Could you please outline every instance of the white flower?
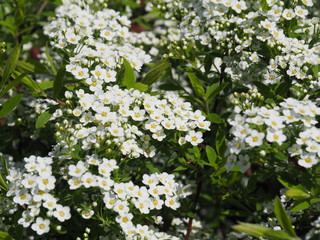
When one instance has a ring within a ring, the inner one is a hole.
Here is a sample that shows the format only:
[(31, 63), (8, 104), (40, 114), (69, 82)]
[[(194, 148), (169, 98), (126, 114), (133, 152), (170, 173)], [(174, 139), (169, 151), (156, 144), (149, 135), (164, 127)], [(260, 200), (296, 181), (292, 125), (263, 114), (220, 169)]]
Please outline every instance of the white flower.
[(282, 14), (282, 18), (283, 16), (286, 20), (290, 20), (292, 19), (296, 16), (295, 12), (291, 9), (285, 9)]
[(133, 219), (133, 215), (130, 213), (125, 213), (127, 214), (120, 215), (116, 217), (116, 220), (122, 227), (129, 224), (130, 225), (132, 224), (131, 221)]
[(236, 1), (232, 7), (232, 9), (236, 11), (238, 13), (239, 13), (243, 10), (246, 10), (247, 9), (246, 2), (242, 0), (238, 1)]
[(104, 29), (104, 30), (100, 32), (100, 36), (104, 38), (109, 41), (113, 39), (115, 36), (115, 32), (112, 30)]
[(56, 207), (55, 211), (53, 212), (53, 216), (57, 218), (60, 222), (65, 222), (63, 221), (67, 220), (71, 218), (70, 209), (68, 206), (63, 206), (59, 204)]
[(198, 127), (202, 129), (208, 130), (209, 132), (210, 129), (210, 125), (212, 124), (208, 121), (198, 121), (197, 124)]
[(302, 150), (300, 145), (296, 144), (293, 144), (292, 146), (288, 148), (288, 152), (290, 153), (290, 156), (295, 156), (300, 155), (302, 154)]
[(76, 69), (72, 71), (72, 74), (76, 77), (74, 78), (81, 79), (85, 79), (89, 77), (88, 70), (87, 68), (83, 68), (79, 66), (76, 66)]
[(87, 166), (86, 168), (85, 162), (81, 161), (77, 162), (77, 165), (72, 164), (68, 166), (68, 171), (69, 169), (68, 173), (70, 176), (77, 177), (81, 177), (87, 170)]
[(284, 118), (281, 116), (269, 116), (271, 117), (265, 120), (265, 124), (266, 124), (270, 127), (276, 130), (282, 129), (286, 126), (283, 123)]
[(72, 44), (78, 44), (80, 39), (82, 38), (80, 36), (73, 33), (68, 33), (67, 32), (66, 37), (67, 42), (68, 42)]
[(111, 135), (116, 137), (120, 137), (124, 136), (124, 129), (121, 127), (117, 126), (117, 124), (113, 124), (109, 127), (109, 131)]
[(250, 134), (252, 130), (250, 128), (248, 124), (243, 124), (245, 125), (235, 125), (231, 130), (232, 134), (240, 139), (246, 139), (244, 138)]
[(37, 176), (35, 175), (28, 174), (24, 174), (24, 177), (22, 181), (21, 180), (22, 185), (26, 188), (32, 188), (36, 186), (36, 180)]
[(165, 202), (158, 197), (154, 197), (156, 198), (151, 198), (150, 201), (151, 202), (150, 207), (151, 209), (155, 209), (160, 210), (162, 207), (164, 203)]
[(161, 130), (162, 130), (162, 126), (156, 121), (151, 120), (147, 122), (144, 126), (145, 128), (149, 130), (153, 133), (155, 133)]
[(276, 28), (276, 23), (274, 22), (272, 22), (267, 19), (265, 20), (260, 22), (261, 26), (269, 30), (271, 30), (275, 28)]
[(36, 202), (39, 202), (46, 199), (48, 195), (49, 189), (41, 190), (37, 187), (35, 189), (34, 187), (31, 191), (33, 199), (32, 200)]
[(300, 6), (296, 6), (296, 8), (294, 10), (296, 15), (302, 18), (305, 18), (308, 14), (308, 10), (307, 10), (304, 8)]
[(24, 189), (17, 190), (15, 194), (15, 197), (13, 199), (14, 202), (21, 205), (28, 204), (29, 204), (29, 203), (31, 199), (31, 195), (29, 194), (27, 189), (23, 188)]
[(94, 215), (94, 211), (90, 209), (86, 209), (81, 211), (81, 216), (85, 219), (89, 219)]
[(117, 199), (116, 196), (116, 195), (108, 193), (110, 192), (105, 192), (103, 200), (105, 204), (105, 205), (108, 209), (112, 209), (113, 208), (115, 204)]
[(305, 168), (309, 168), (318, 163), (318, 161), (315, 153), (304, 153), (301, 155), (301, 159), (298, 162), (299, 165), (305, 167)]
[(36, 178), (36, 181), (38, 185), (38, 188), (41, 190), (51, 190), (55, 188), (55, 186), (56, 178), (54, 176), (42, 177), (44, 176), (40, 176)]
[(312, 0), (301, 0), (301, 2), (305, 5), (309, 7), (312, 7), (313, 5), (313, 4)]
[(161, 131), (158, 131), (152, 134), (152, 137), (157, 140), (160, 141), (162, 141), (166, 136), (166, 135), (163, 130), (159, 130)]
[(147, 214), (150, 212), (150, 204), (151, 204), (149, 200), (150, 199), (145, 198), (142, 198), (138, 199), (133, 199), (132, 201), (137, 209), (142, 213)]
[(291, 110), (285, 109), (287, 110), (283, 110), (283, 115), (285, 116), (284, 119), (287, 124), (289, 124), (293, 122), (299, 121), (300, 118), (298, 114), (295, 112)]
[(307, 140), (305, 144), (307, 145), (306, 150), (309, 152), (317, 153), (320, 152), (320, 144), (315, 141), (311, 140)]
[(157, 185), (159, 182), (158, 178), (154, 174), (150, 175), (145, 174), (144, 173), (142, 182), (146, 185), (151, 186), (149, 187)]
[(180, 207), (180, 204), (177, 197), (167, 197), (165, 201), (165, 205), (170, 208), (174, 210), (175, 210)]
[(246, 153), (246, 155), (239, 155), (239, 161), (237, 162), (237, 166), (241, 167), (240, 168), (240, 170), (243, 174), (244, 173), (249, 169), (251, 165), (249, 161), (249, 157)]
[(116, 200), (115, 207), (114, 205), (113, 210), (117, 212), (121, 215), (123, 215), (127, 213), (129, 213), (129, 211), (128, 202), (126, 201), (118, 200), (117, 202)]
[(127, 192), (125, 190), (125, 183), (115, 183), (114, 186), (114, 191), (117, 195), (117, 197), (121, 199), (125, 199), (127, 195)]
[(193, 146), (195, 146), (202, 142), (203, 140), (202, 136), (203, 136), (202, 132), (196, 132), (193, 130), (189, 132), (185, 137), (186, 141), (190, 142)]
[(18, 221), (18, 224), (22, 225), (25, 228), (29, 227), (33, 221), (34, 220), (34, 216), (32, 216), (28, 210), (24, 210), (26, 211), (23, 211), (22, 216)]
[(68, 184), (69, 184), (71, 190), (76, 189), (82, 186), (82, 182), (80, 177), (72, 177), (72, 178), (68, 180)]
[(48, 196), (45, 201), (44, 201), (42, 205), (44, 206), (42, 207), (48, 208), (46, 209), (52, 210), (56, 208), (58, 199), (53, 197), (52, 195), (48, 195)]
[(266, 139), (270, 142), (276, 142), (280, 145), (288, 138), (284, 135), (282, 130), (276, 130), (272, 128), (268, 128), (267, 132), (267, 136)]
[(252, 130), (250, 134), (250, 135), (245, 138), (245, 142), (249, 144), (252, 147), (258, 146), (262, 145), (265, 134), (261, 132), (255, 131), (257, 130)]
[(84, 187), (87, 188), (96, 186), (97, 184), (96, 176), (89, 172), (87, 172), (81, 176), (81, 180)]
[(148, 191), (150, 194), (151, 195), (154, 197), (158, 197), (163, 194), (164, 194), (164, 186), (161, 186), (151, 185), (149, 190)]
[(41, 218), (43, 217), (37, 217), (36, 222), (32, 224), (31, 228), (33, 229), (31, 230), (37, 231), (35, 232), (39, 235), (41, 235), (50, 231), (50, 226), (49, 228), (50, 222), (50, 220), (46, 219)]

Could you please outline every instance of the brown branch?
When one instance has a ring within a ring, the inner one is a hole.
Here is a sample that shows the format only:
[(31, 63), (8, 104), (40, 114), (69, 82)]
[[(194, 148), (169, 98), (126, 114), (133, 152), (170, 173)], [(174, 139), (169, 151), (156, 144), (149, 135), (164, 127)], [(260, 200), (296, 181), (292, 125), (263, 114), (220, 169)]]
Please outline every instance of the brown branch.
[[(201, 181), (199, 182), (198, 182), (195, 198), (194, 200), (193, 213), (195, 213), (198, 201), (199, 201), (200, 194), (201, 192), (202, 184), (203, 182)], [(189, 240), (190, 238), (190, 237), (192, 230), (193, 217), (190, 217), (189, 220), (187, 228), (187, 232), (186, 235), (185, 240)]]
[(41, 5), (39, 9), (36, 14), (38, 16), (41, 14), (47, 5), (49, 3), (46, 1), (44, 1)]

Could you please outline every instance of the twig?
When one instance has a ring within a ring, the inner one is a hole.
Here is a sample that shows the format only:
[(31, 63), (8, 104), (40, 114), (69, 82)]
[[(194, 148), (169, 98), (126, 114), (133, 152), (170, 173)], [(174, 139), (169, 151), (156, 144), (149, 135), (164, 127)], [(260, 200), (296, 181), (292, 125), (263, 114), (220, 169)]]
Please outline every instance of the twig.
[[(201, 180), (199, 183), (198, 181), (197, 189), (194, 201), (193, 212), (194, 213), (195, 213), (198, 201), (199, 201), (200, 193), (201, 193), (202, 183), (203, 183)], [(187, 232), (186, 235), (185, 240), (189, 240), (192, 230), (193, 217), (190, 217), (189, 220), (187, 228)]]
[(44, 1), (41, 5), (38, 11), (37, 10), (36, 16), (39, 16), (43, 11), (48, 3), (47, 1)]

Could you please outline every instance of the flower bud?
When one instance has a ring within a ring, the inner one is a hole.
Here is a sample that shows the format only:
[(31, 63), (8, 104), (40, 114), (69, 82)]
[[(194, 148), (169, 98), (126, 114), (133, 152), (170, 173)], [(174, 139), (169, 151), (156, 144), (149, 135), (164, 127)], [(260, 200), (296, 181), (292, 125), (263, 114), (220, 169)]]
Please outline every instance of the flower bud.
[(266, 152), (263, 150), (262, 149), (259, 153), (259, 154), (261, 157), (265, 157), (266, 156)]

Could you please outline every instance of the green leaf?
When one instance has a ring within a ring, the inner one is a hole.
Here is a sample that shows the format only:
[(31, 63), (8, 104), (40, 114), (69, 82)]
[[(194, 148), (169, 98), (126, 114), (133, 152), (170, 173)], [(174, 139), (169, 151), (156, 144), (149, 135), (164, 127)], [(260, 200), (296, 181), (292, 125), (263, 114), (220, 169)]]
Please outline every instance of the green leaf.
[(212, 101), (214, 97), (220, 93), (220, 92), (224, 90), (226, 86), (228, 86), (229, 83), (225, 82), (219, 85), (215, 84), (214, 84), (210, 86), (207, 90), (206, 95), (206, 100), (209, 104)]
[(274, 97), (274, 93), (273, 95), (272, 91), (269, 86), (266, 85), (259, 81), (253, 81), (254, 84), (258, 89), (261, 94), (267, 98), (272, 98)]
[(63, 79), (65, 75), (66, 72), (65, 67), (66, 66), (62, 66), (58, 71), (54, 81), (53, 86), (54, 96), (56, 97), (58, 96), (60, 92), (63, 87)]
[(42, 90), (44, 90), (48, 89), (53, 88), (54, 82), (55, 81), (44, 81), (40, 83), (39, 82), (39, 86), (40, 86)]
[(164, 59), (162, 60), (156, 64), (154, 66), (146, 75), (142, 80), (142, 84), (143, 83), (149, 86), (151, 85), (159, 79), (162, 73), (166, 70), (171, 66), (170, 62), (166, 59)]
[(148, 89), (149, 88), (148, 85), (138, 82), (136, 84), (135, 82), (134, 89), (136, 89), (142, 92), (146, 92)]
[(290, 220), (279, 198), (277, 196), (274, 200), (274, 212), (279, 223), (284, 230), (292, 237), (297, 237)]
[(0, 173), (0, 189), (5, 190), (3, 191), (7, 192), (7, 183), (5, 181), (3, 175), (2, 177), (2, 173)]
[(278, 180), (283, 186), (289, 189), (299, 189), (305, 192), (306, 192), (305, 188), (300, 184), (296, 185), (294, 185), (290, 183), (284, 179), (279, 177)]
[(226, 138), (224, 130), (221, 128), (219, 128), (218, 132), (217, 130), (215, 145), (217, 153), (221, 156), (224, 154), (225, 146), (225, 136)]
[(4, 172), (6, 176), (9, 174), (8, 171), (8, 167), (7, 162), (3, 156), (0, 156), (0, 158), (2, 162)]
[(4, 88), (2, 92), (0, 93), (0, 97), (4, 95), (11, 89), (15, 87), (21, 80), (23, 78), (27, 75), (26, 73), (22, 73), (17, 77), (15, 77), (13, 81), (9, 82)]
[(214, 123), (219, 124), (223, 122), (223, 120), (218, 114), (214, 113), (211, 113), (207, 115), (207, 119), (211, 122)]
[(299, 189), (290, 189), (285, 192), (285, 194), (286, 196), (294, 199), (305, 199), (310, 197), (311, 196), (304, 191)]
[(134, 71), (129, 62), (125, 59), (123, 59), (124, 61), (124, 73), (123, 82), (122, 80), (123, 85), (127, 87), (129, 89), (134, 88), (136, 80), (135, 77)]
[(145, 166), (153, 173), (159, 173), (160, 172), (158, 168), (157, 168), (149, 161), (147, 162), (146, 162)]
[(46, 45), (46, 49), (45, 53), (51, 69), (53, 74), (56, 75), (57, 75), (57, 71), (54, 65), (53, 60), (50, 54), (49, 50), (48, 45)]
[(177, 85), (170, 83), (163, 83), (165, 84), (161, 84), (158, 88), (162, 90), (171, 91), (181, 90), (181, 87)]
[(219, 82), (215, 83), (207, 87), (206, 92), (206, 99), (208, 99), (208, 98), (213, 92), (214, 91), (219, 87), (219, 83), (217, 83)]
[(23, 96), (22, 94), (17, 94), (9, 99), (1, 105), (2, 109), (1, 107), (0, 114), (0, 118), (4, 117), (6, 115), (15, 109), (15, 108), (20, 102)]
[(232, 228), (238, 231), (243, 232), (252, 236), (258, 237), (262, 237), (270, 239), (292, 240), (292, 238), (287, 233), (282, 231), (278, 231), (272, 230), (266, 227), (261, 226), (257, 224), (253, 224), (245, 223), (240, 222), (238, 225), (232, 226)]
[(274, 154), (274, 157), (279, 160), (284, 161), (286, 161), (288, 158), (288, 156), (282, 152), (278, 152)]
[(271, 9), (268, 4), (266, 0), (261, 0), (261, 5), (262, 11), (266, 11)]
[(198, 96), (202, 98), (205, 96), (205, 92), (201, 82), (200, 80), (194, 73), (188, 72), (187, 74), (193, 89)]
[(141, 5), (136, 2), (132, 0), (122, 0), (121, 3), (122, 4), (126, 6), (129, 6), (131, 8), (139, 8), (140, 6)]
[(211, 146), (207, 145), (205, 151), (206, 149), (206, 154), (210, 164), (210, 166), (214, 167), (216, 170), (218, 167), (218, 165), (216, 163), (217, 155), (215, 151)]
[(2, 81), (0, 85), (0, 90), (2, 90), (2, 89), (11, 75), (11, 74), (14, 70), (16, 66), (16, 64), (20, 56), (21, 47), (19, 43), (18, 45), (16, 45), (11, 54), (9, 57), (9, 58), (3, 72)]
[(292, 212), (295, 212), (307, 209), (307, 207), (308, 209), (310, 205), (309, 202), (304, 200), (305, 201), (299, 201), (294, 204), (290, 209)]
[(310, 204), (312, 204), (319, 203), (320, 201), (320, 199), (318, 198), (313, 198), (310, 200)]
[(12, 239), (10, 235), (8, 233), (0, 231), (0, 240), (11, 240)]
[(44, 127), (47, 122), (49, 121), (53, 114), (48, 111), (45, 111), (45, 112), (41, 114), (38, 118), (36, 122), (36, 126), (35, 124), (36, 129), (38, 129)]
[(286, 82), (281, 82), (277, 87), (275, 90), (275, 94), (282, 96), (285, 96), (288, 92), (290, 88), (290, 85)]
[(187, 170), (189, 168), (182, 166), (180, 166), (178, 167), (173, 170), (174, 172), (183, 171)]
[[(33, 80), (30, 76), (26, 75), (23, 77), (22, 77), (20, 81), (25, 85), (31, 90), (32, 90), (35, 95), (42, 96), (46, 96), (42, 89), (37, 82)], [(13, 77), (15, 78), (19, 76), (20, 76), (21, 73), (18, 71), (14, 71), (13, 73)]]
[(17, 66), (21, 67), (24, 71), (26, 71), (30, 73), (48, 73), (48, 71), (45, 66), (41, 63), (37, 61), (33, 60), (28, 60), (28, 62), (24, 61), (19, 61), (17, 62)]
[(313, 72), (315, 77), (319, 77), (320, 67), (320, 65), (316, 65), (318, 66), (314, 66), (312, 69)]
[(208, 73), (210, 72), (213, 61), (212, 56), (213, 58), (212, 54), (207, 54), (209, 55), (206, 55), (204, 62), (204, 64), (205, 72)]
[(13, 36), (15, 36), (15, 26), (7, 21), (0, 21), (0, 25), (1, 25), (8, 28), (8, 29)]

